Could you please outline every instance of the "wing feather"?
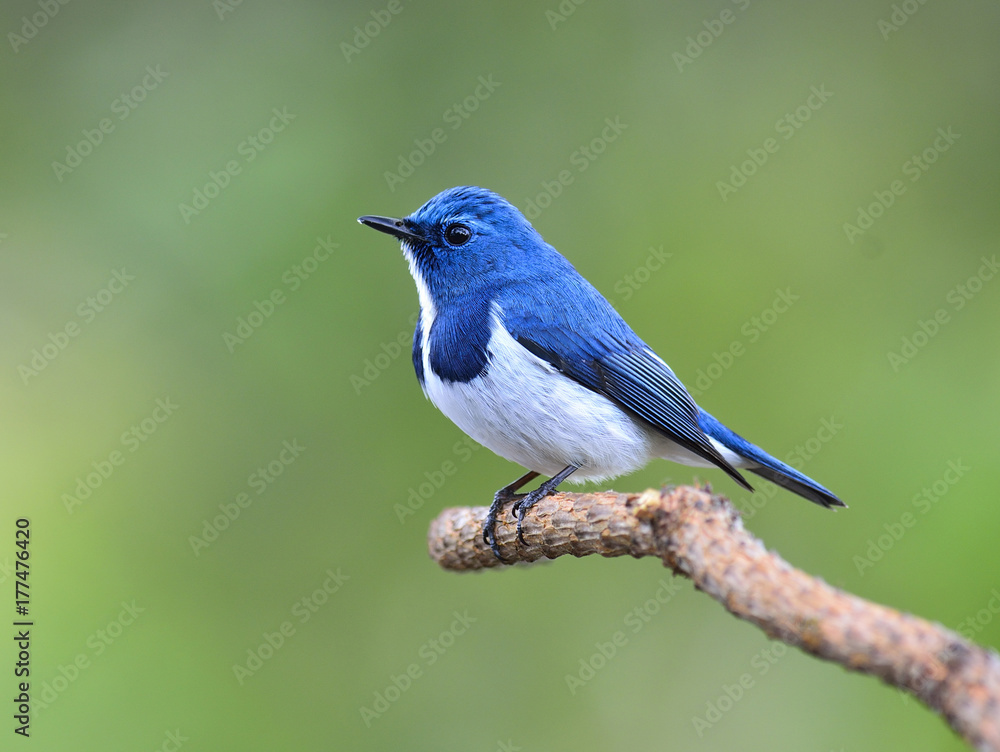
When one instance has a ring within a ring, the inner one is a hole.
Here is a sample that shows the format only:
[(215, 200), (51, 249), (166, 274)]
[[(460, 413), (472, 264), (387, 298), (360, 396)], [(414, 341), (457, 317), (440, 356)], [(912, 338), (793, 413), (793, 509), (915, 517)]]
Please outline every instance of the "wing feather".
[(529, 311), (516, 306), (501, 306), (503, 324), (508, 332), (524, 347), (571, 379), (604, 396), (626, 411), (641, 419), (684, 448), (721, 468), (743, 487), (752, 490), (749, 484), (715, 447), (699, 425), (699, 408), (672, 370), (632, 331), (604, 299), (599, 299), (607, 309), (585, 312), (576, 320), (585, 322), (585, 328), (547, 325)]

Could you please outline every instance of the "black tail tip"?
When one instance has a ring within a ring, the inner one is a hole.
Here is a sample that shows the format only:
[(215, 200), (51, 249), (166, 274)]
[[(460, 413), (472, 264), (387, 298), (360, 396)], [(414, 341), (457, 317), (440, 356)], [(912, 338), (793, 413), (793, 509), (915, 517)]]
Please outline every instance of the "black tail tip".
[(780, 470), (762, 465), (748, 469), (752, 472), (816, 504), (828, 509), (839, 508), (847, 508), (846, 504), (831, 492), (816, 483), (805, 478), (801, 480), (791, 476)]

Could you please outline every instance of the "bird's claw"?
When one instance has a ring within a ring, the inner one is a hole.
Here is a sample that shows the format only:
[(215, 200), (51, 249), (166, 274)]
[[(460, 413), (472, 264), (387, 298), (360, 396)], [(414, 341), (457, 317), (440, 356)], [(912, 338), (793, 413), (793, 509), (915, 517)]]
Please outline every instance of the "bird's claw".
[(512, 513), (516, 514), (517, 518), (517, 538), (520, 543), (527, 546), (528, 544), (523, 535), (523, 521), (528, 511), (542, 498), (547, 494), (538, 492), (542, 489), (536, 489), (536, 490), (524, 495), (516, 502), (512, 508)]
[(489, 545), (494, 554), (500, 561), (507, 563), (500, 551), (496, 536), (496, 528), (504, 505), (511, 499), (515, 500), (511, 508), (511, 515), (516, 518), (516, 539), (523, 545), (529, 545), (523, 534), (523, 522), (526, 515), (533, 506), (547, 494), (541, 488), (526, 494), (515, 494), (511, 493), (502, 495), (498, 492), (484, 522), (483, 537), (484, 543)]
[(505, 488), (497, 492), (487, 514), (483, 529), (483, 540), (485, 544), (489, 545), (496, 558), (504, 563), (509, 563), (501, 554), (496, 535), (496, 528), (504, 505), (513, 499), (515, 503), (511, 512), (515, 512), (525, 495), (513, 493)]

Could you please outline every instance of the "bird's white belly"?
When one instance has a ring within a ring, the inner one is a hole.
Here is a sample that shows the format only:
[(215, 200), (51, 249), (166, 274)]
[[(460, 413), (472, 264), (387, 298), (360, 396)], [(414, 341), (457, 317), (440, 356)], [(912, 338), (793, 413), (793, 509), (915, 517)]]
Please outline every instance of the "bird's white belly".
[(490, 361), (486, 373), (466, 383), (443, 381), (434, 374), (425, 356), (425, 392), (435, 405), (467, 434), (502, 457), (549, 477), (571, 464), (580, 467), (568, 480), (600, 480), (631, 472), (645, 465), (651, 457), (661, 456), (658, 450), (663, 440), (652, 429), (633, 419), (606, 398), (568, 378), (520, 345), (498, 321), (494, 320), (494, 329), (489, 345)]

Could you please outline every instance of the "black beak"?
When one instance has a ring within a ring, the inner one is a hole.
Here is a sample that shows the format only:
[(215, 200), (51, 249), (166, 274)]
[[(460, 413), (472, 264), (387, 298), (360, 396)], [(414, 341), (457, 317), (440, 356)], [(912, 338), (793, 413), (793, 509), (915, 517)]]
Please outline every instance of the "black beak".
[(406, 227), (404, 219), (399, 219), (387, 217), (366, 215), (358, 218), (359, 223), (393, 236), (401, 240), (422, 243), (426, 243), (426, 239)]

